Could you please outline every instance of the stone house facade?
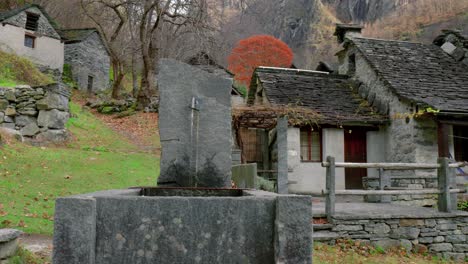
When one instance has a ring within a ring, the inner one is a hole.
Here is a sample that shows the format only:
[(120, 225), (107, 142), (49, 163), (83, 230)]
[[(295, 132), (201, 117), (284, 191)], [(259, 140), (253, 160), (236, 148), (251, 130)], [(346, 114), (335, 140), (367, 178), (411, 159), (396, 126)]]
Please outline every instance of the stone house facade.
[[(341, 37), (344, 49), (338, 54), (339, 62), (339, 73), (344, 74), (361, 83), (358, 89), (360, 96), (365, 99), (382, 114), (390, 115), (391, 123), (381, 128), (382, 132), (379, 136), (382, 143), (380, 156), (374, 161), (397, 162), (435, 163), (438, 157), (448, 157), (458, 161), (468, 161), (468, 96), (468, 67), (462, 61), (463, 57), (455, 58), (436, 45), (427, 45), (419, 43), (362, 38), (357, 34), (354, 27), (352, 35), (347, 35), (347, 26), (341, 26)], [(412, 184), (422, 185), (419, 187), (435, 187), (435, 180), (407, 179), (392, 182), (398, 187), (403, 187)], [(416, 173), (408, 171), (399, 173), (409, 177), (413, 176), (434, 174), (430, 171)], [(461, 169), (457, 179), (460, 184), (466, 182), (466, 173)]]
[[(266, 105), (274, 108), (296, 105), (315, 111), (320, 115), (313, 125), (306, 126), (290, 121), (287, 134), (288, 150), (288, 191), (298, 193), (318, 193), (325, 189), (325, 170), (320, 164), (328, 155), (336, 157), (336, 161), (355, 162), (390, 162), (435, 163), (439, 157), (448, 157), (458, 161), (468, 161), (468, 68), (463, 62), (463, 58), (455, 58), (451, 49), (452, 54), (439, 47), (445, 44), (449, 35), (445, 32), (444, 42), (436, 42), (440, 46), (408, 42), (361, 38), (361, 26), (337, 25), (336, 35), (344, 50), (338, 53), (339, 65), (337, 74), (296, 70), (259, 68), (254, 74), (249, 93), (248, 106)], [(437, 184), (437, 179), (423, 179), (427, 176), (435, 176), (435, 171), (384, 171), (384, 175), (392, 175), (391, 187), (404, 188), (434, 188)], [(359, 170), (337, 170), (336, 189), (358, 189), (371, 187), (379, 172), (375, 169)], [(403, 204), (418, 199), (420, 205), (431, 205), (434, 201), (424, 196), (405, 197), (400, 196), (392, 198)], [(279, 154), (270, 148), (266, 162), (273, 163)], [(457, 180), (460, 185), (466, 182), (466, 171), (459, 170)], [(458, 48), (466, 42), (456, 41), (453, 46)], [(341, 79), (342, 85), (337, 85)]]
[(25, 5), (24, 7), (9, 11), (0, 13), (0, 49), (6, 52), (13, 53), (27, 58), (39, 65), (62, 72), (64, 61), (64, 45), (59, 34), (55, 23), (39, 5)]
[(105, 90), (109, 87), (110, 59), (109, 51), (104, 43), (100, 34), (95, 28), (87, 28), (83, 29), (72, 29), (62, 30), (61, 34), (65, 43), (65, 64), (70, 67), (73, 79), (77, 83), (80, 90), (95, 93)]

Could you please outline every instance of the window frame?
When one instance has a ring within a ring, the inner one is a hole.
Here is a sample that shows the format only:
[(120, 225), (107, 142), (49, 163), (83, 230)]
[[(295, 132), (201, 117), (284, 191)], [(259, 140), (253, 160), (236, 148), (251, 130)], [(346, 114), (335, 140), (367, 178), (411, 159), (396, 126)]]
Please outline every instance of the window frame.
[[(35, 49), (36, 47), (36, 43), (37, 37), (31, 34), (26, 33), (25, 36), (24, 42), (24, 46), (28, 48)], [(29, 39), (27, 38), (32, 39), (32, 47), (27, 45), (26, 44), (26, 39)]]
[[(301, 126), (299, 135), (300, 149), (300, 156), (301, 162), (308, 163), (318, 163), (323, 161), (323, 146), (322, 129), (321, 129), (314, 127), (302, 127)], [(320, 157), (319, 160), (316, 160), (312, 159), (312, 133), (314, 132), (318, 132), (318, 141)], [(307, 132), (307, 142), (308, 144), (307, 149), (308, 157), (305, 159), (303, 159), (302, 152), (302, 132)]]

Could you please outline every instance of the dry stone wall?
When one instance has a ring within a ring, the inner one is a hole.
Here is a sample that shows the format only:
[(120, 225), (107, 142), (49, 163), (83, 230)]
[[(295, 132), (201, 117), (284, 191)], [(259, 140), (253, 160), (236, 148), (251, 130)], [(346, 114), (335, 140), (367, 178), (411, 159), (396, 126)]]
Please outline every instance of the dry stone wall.
[(468, 257), (468, 245), (467, 241), (468, 231), (468, 216), (459, 216), (455, 217), (417, 218), (387, 219), (335, 219), (334, 226), (327, 236), (330, 238), (329, 242), (333, 242), (337, 239), (348, 239), (359, 240), (364, 243), (367, 243), (384, 248), (397, 247), (401, 247), (421, 253), (429, 252), (443, 257), (448, 259), (463, 260)]
[(4, 88), (0, 87), (0, 127), (6, 128), (12, 130), (16, 130), (24, 139), (39, 142), (58, 142), (67, 140), (67, 133), (65, 129), (65, 125), (69, 118), (69, 103), (70, 93), (67, 88), (61, 84), (52, 84), (52, 85), (37, 87), (32, 87), (25, 85), (17, 86), (14, 88)]

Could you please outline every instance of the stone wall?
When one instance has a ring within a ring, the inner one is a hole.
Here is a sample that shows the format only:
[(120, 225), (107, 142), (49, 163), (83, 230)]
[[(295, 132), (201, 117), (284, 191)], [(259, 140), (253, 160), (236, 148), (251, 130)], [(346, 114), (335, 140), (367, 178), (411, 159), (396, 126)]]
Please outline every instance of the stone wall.
[(24, 139), (41, 142), (50, 142), (48, 141), (58, 142), (66, 140), (67, 136), (65, 125), (69, 117), (69, 100), (70, 94), (67, 87), (60, 84), (52, 84), (52, 85), (37, 87), (32, 87), (24, 85), (13, 88), (0, 88), (0, 127), (18, 131)]
[(334, 226), (327, 237), (334, 237), (328, 242), (333, 242), (337, 239), (351, 239), (360, 241), (385, 248), (402, 246), (408, 250), (413, 250), (420, 253), (429, 252), (447, 258), (453, 258), (457, 260), (463, 260), (468, 257), (468, 245), (467, 241), (468, 229), (468, 216), (425, 218), (379, 219), (335, 219)]
[[(78, 84), (79, 89), (85, 91), (96, 93), (105, 90), (109, 85), (110, 58), (106, 48), (103, 44), (98, 33), (94, 32), (83, 41), (77, 43), (65, 44), (65, 63), (71, 66), (72, 73), (74, 81)], [(93, 77), (93, 82), (92, 89), (88, 91), (88, 78), (89, 76)]]

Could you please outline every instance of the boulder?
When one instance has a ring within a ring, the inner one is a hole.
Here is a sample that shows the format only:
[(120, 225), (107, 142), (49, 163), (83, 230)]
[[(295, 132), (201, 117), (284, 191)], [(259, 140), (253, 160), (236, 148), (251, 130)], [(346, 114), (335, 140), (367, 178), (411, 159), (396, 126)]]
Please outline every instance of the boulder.
[(39, 113), (38, 120), (38, 125), (41, 127), (45, 127), (55, 129), (62, 129), (66, 126), (65, 125), (69, 118), (69, 113), (67, 112), (60, 111), (56, 109), (54, 109), (49, 111), (45, 110), (41, 110)]
[(5, 91), (5, 98), (9, 101), (14, 101), (12, 102), (16, 101), (16, 99), (15, 90), (11, 89), (9, 89)]
[(41, 142), (54, 142), (58, 143), (59, 142), (64, 142), (68, 140), (69, 139), (69, 135), (67, 131), (63, 129), (59, 130), (48, 130), (37, 135), (36, 137), (36, 141)]
[(5, 111), (7, 108), (9, 104), (10, 103), (6, 100), (0, 100), (0, 111)]
[(4, 122), (5, 114), (2, 112), (0, 112), (0, 124)]
[(37, 109), (42, 110), (47, 110), (56, 109), (64, 111), (68, 111), (69, 109), (69, 99), (66, 97), (62, 95), (54, 93), (48, 92), (47, 95), (36, 103)]
[(16, 109), (12, 107), (7, 107), (5, 111), (5, 115), (8, 116), (15, 116), (16, 114)]
[(31, 116), (25, 115), (18, 115), (20, 116), (16, 116), (15, 121), (16, 125), (22, 127), (27, 126), (29, 124), (33, 123), (37, 123), (37, 118)]
[(24, 127), (20, 130), (21, 135), (26, 136), (33, 136), (40, 132), (39, 128), (36, 123), (30, 123)]
[(18, 247), (18, 238), (22, 233), (21, 231), (13, 229), (0, 229), (0, 259), (6, 259), (16, 254)]

